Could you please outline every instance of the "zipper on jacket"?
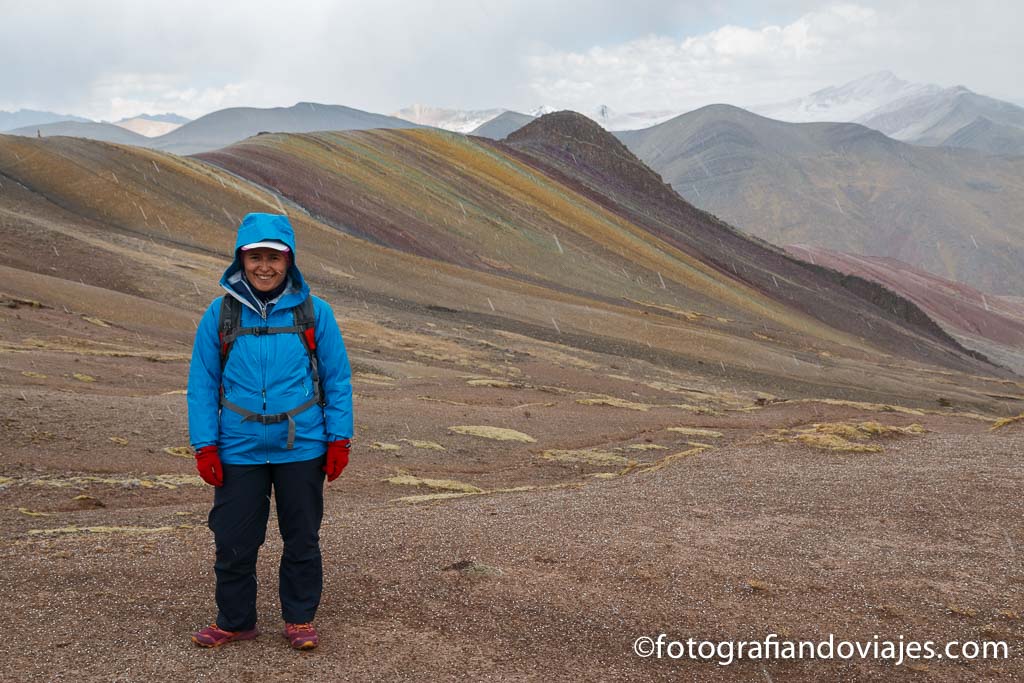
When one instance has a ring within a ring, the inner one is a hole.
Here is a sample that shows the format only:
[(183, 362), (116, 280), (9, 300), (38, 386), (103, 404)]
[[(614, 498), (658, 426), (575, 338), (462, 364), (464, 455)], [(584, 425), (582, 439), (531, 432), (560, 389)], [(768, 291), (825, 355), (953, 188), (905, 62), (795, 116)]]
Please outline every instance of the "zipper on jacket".
[[(267, 378), (268, 350), (267, 345), (271, 343), (270, 335), (263, 335), (260, 339), (261, 390), (263, 402), (263, 409), (262, 411), (265, 415), (267, 411)], [(264, 445), (266, 462), (270, 464), (270, 445), (269, 441), (270, 431), (269, 425), (264, 425)], [(268, 316), (268, 306), (263, 302), (258, 300), (261, 307), (261, 315), (265, 323), (264, 327), (269, 327)]]

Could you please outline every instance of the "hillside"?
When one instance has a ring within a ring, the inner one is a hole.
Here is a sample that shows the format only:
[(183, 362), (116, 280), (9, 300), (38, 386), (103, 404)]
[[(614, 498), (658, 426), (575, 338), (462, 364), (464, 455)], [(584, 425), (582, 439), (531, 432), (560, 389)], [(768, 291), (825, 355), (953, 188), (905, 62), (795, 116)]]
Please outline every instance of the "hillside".
[(819, 247), (792, 245), (786, 250), (801, 259), (876, 282), (912, 301), (951, 335), (967, 347), (981, 352), (991, 359), (1019, 373), (1024, 373), (1024, 305), (1013, 298), (988, 295), (963, 284), (940, 278), (893, 259), (860, 256), (836, 252)]
[(895, 258), (939, 276), (999, 294), (1024, 293), (1024, 237), (1017, 220), (1024, 210), (1024, 158), (993, 158), (970, 150), (932, 149), (904, 144), (857, 124), (797, 123), (776, 122), (724, 104), (707, 107), (645, 130), (617, 134), (630, 150), (667, 180), (685, 199), (751, 234), (776, 244), (808, 244), (850, 253)]
[[(0, 584), (5, 668), (23, 680), (280, 679), (291, 680), (680, 679), (815, 681), (891, 678), (894, 662), (870, 660), (659, 662), (631, 655), (633, 639), (685, 623), (688, 634), (723, 641), (780, 632), (793, 639), (873, 639), (881, 624), (908, 639), (1020, 641), (1013, 549), (1023, 544), (1020, 421), (992, 430), (994, 418), (1019, 414), (1024, 398), (1021, 379), (968, 354), (893, 293), (793, 259), (690, 206), (594, 123), (572, 114), (542, 117), (505, 144), (428, 129), (261, 135), (199, 158), (73, 138), (0, 137), (0, 237), (10, 248), (0, 271), (0, 497)], [(316, 293), (333, 307), (352, 362), (355, 414), (352, 463), (324, 492), (325, 595), (316, 617), (322, 644), (312, 656), (296, 656), (281, 636), (275, 583), (281, 540), (272, 523), (258, 564), (260, 639), (211, 653), (191, 646), (188, 634), (214, 619), (212, 541), (206, 523), (213, 492), (197, 478), (188, 444), (185, 385), (194, 328), (230, 258), (237, 223), (247, 211), (285, 211), (297, 229), (297, 262)], [(1022, 664), (1011, 659), (928, 663), (935, 679), (1020, 677)], [(144, 649), (124, 649), (126, 622)], [(968, 566), (972, 582), (950, 581)]]

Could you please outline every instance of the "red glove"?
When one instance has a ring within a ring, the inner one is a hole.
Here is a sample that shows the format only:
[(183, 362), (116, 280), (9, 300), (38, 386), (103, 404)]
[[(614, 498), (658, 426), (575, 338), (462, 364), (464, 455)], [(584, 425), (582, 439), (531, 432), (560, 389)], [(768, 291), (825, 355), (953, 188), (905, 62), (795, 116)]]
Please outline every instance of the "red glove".
[(218, 446), (214, 445), (209, 445), (201, 448), (196, 452), (196, 463), (199, 476), (207, 483), (216, 487), (221, 487), (223, 484), (223, 472), (221, 462), (219, 456)]
[(328, 443), (326, 458), (326, 462), (322, 469), (327, 475), (328, 482), (333, 482), (342, 472), (349, 462), (350, 441), (346, 438)]

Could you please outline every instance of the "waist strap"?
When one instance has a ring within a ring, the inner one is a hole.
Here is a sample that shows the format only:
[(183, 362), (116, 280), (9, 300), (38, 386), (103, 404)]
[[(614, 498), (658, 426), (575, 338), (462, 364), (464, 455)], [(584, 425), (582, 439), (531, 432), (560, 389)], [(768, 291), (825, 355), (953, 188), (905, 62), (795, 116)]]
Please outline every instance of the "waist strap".
[(293, 449), (296, 429), (294, 416), (319, 403), (320, 399), (319, 392), (315, 392), (311, 399), (292, 410), (276, 414), (262, 414), (256, 413), (231, 402), (221, 395), (221, 406), (229, 409), (243, 417), (242, 421), (251, 421), (266, 425), (288, 421), (288, 438), (286, 448), (290, 450)]

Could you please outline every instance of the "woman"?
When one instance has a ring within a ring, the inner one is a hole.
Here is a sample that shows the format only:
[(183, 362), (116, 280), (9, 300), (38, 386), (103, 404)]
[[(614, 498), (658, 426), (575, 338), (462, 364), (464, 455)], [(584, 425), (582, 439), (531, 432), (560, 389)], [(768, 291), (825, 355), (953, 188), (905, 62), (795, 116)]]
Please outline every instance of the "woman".
[(273, 490), (284, 548), (280, 564), (279, 589), (286, 636), (295, 649), (310, 649), (318, 646), (318, 634), (312, 623), (322, 593), (322, 566), (318, 535), (323, 511), (323, 478), (333, 482), (349, 462), (349, 440), (353, 434), (351, 372), (342, 337), (329, 304), (311, 294), (296, 265), (294, 233), (287, 216), (255, 213), (246, 216), (238, 229), (234, 260), (219, 282), (227, 293), (210, 304), (197, 329), (189, 375), (188, 404), (190, 435), (200, 477), (216, 488), (208, 525), (215, 535), (217, 620), (191, 636), (194, 643), (205, 648), (257, 637), (256, 566), (258, 551), (264, 540)]

